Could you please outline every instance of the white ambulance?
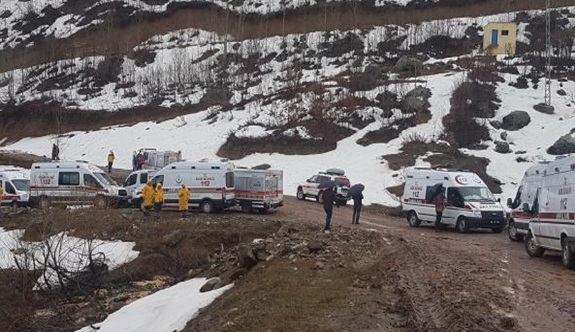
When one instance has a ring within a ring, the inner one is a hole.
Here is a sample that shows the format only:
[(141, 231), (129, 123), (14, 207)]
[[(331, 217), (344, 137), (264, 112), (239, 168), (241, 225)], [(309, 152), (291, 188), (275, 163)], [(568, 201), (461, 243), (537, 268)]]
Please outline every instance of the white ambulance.
[(128, 203), (132, 204), (132, 206), (140, 207), (142, 200), (142, 189), (145, 184), (156, 174), (156, 171), (147, 169), (140, 170), (134, 171), (130, 173), (124, 182), (123, 185), (126, 190), (128, 194)]
[(536, 189), (536, 193), (533, 202), (521, 202), (522, 209), (527, 214), (529, 221), (529, 229), (525, 241), (525, 247), (528, 254), (533, 257), (541, 257), (546, 250), (561, 251), (563, 264), (569, 268), (575, 268), (575, 201), (574, 197), (575, 191), (575, 157), (565, 157), (546, 163), (540, 187)]
[(152, 179), (152, 183), (161, 183), (164, 191), (165, 207), (178, 207), (179, 198), (178, 193), (183, 183), (192, 191), (189, 201), (189, 207), (199, 207), (203, 212), (208, 213), (216, 211), (235, 205), (236, 202), (235, 197), (234, 164), (225, 159), (219, 160), (212, 160), (205, 159), (198, 161), (184, 161), (172, 163), (158, 171)]
[(543, 179), (543, 175), (549, 161), (540, 161), (538, 164), (534, 165), (527, 169), (520, 184), (514, 199), (508, 198), (507, 205), (511, 210), (508, 229), (508, 237), (513, 241), (522, 241), (527, 234), (529, 229), (529, 222), (532, 216), (527, 212), (523, 210), (523, 204), (526, 203), (533, 207), (537, 191), (541, 187)]
[(406, 170), (406, 181), (402, 198), (402, 211), (406, 214), (410, 226), (414, 227), (419, 226), (422, 221), (430, 223), (435, 222), (436, 214), (433, 199), (435, 190), (441, 183), (445, 191), (447, 206), (443, 213), (442, 224), (453, 226), (461, 232), (466, 232), (473, 228), (490, 228), (496, 233), (501, 233), (505, 225), (504, 208), (477, 174), (467, 171), (442, 169), (438, 170), (427, 168), (413, 167)]
[(84, 161), (56, 161), (52, 162), (41, 162), (33, 164), (30, 173), (30, 197), (31, 201), (34, 205), (44, 209), (49, 207), (53, 204), (79, 205), (88, 204), (93, 204), (99, 208), (104, 208), (111, 204), (120, 204), (127, 199), (127, 193), (125, 189), (121, 187), (102, 170), (97, 166)]
[(236, 199), (244, 212), (248, 213), (254, 210), (263, 212), (283, 206), (283, 171), (279, 170), (236, 169), (234, 172), (235, 190)]
[(20, 207), (27, 206), (29, 203), (30, 177), (22, 169), (14, 168), (7, 168), (3, 169), (0, 169), (0, 184), (2, 185), (3, 191), (2, 201), (0, 202), (2, 206)]

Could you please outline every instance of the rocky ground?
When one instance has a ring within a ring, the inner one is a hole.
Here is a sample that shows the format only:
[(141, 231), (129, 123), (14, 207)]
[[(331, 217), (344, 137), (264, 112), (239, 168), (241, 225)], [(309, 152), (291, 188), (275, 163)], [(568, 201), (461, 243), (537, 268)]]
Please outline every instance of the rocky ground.
[(138, 211), (129, 209), (107, 210), (96, 213), (90, 209), (72, 211), (55, 209), (43, 214), (35, 210), (10, 215), (0, 220), (1, 228), (26, 228), (25, 239), (34, 240), (40, 235), (67, 229), (75, 236), (135, 241), (140, 252), (138, 259), (116, 270), (102, 273), (93, 284), (67, 290), (64, 297), (60, 291), (32, 292), (23, 275), (15, 271), (0, 270), (2, 296), (0, 326), (1, 331), (72, 331), (89, 323), (102, 320), (106, 315), (139, 298), (188, 278), (199, 276), (216, 278), (206, 289), (234, 283), (234, 287), (201, 312), (184, 331), (291, 331), (295, 330), (350, 331), (571, 331), (575, 325), (572, 294), (575, 289), (575, 275), (562, 267), (556, 255), (536, 260), (528, 258), (521, 244), (509, 241), (505, 235), (479, 231), (467, 235), (448, 231), (436, 234), (430, 227), (409, 228), (404, 220), (390, 216), (378, 207), (367, 207), (360, 225), (351, 226), (351, 207), (335, 209), (333, 233), (321, 233), (323, 212), (319, 203), (286, 198), (286, 206), (271, 214), (244, 214), (237, 212), (209, 215), (196, 213), (184, 220), (175, 212), (167, 211), (157, 220), (144, 218)]

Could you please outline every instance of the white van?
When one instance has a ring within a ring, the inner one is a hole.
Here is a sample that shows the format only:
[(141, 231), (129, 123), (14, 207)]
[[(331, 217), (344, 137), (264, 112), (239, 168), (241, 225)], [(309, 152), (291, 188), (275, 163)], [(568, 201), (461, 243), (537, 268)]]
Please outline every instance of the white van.
[(234, 172), (235, 191), (236, 199), (244, 212), (248, 213), (254, 210), (263, 212), (283, 206), (283, 171), (279, 170), (236, 169)]
[(543, 175), (549, 161), (541, 161), (537, 164), (532, 166), (526, 171), (520, 184), (514, 199), (508, 198), (507, 205), (511, 210), (508, 231), (509, 238), (513, 241), (522, 241), (527, 234), (529, 229), (529, 223), (531, 215), (523, 210), (523, 205), (526, 203), (533, 207), (537, 191), (541, 187), (543, 179)]
[(0, 183), (2, 184), (3, 192), (2, 200), (0, 205), (15, 207), (23, 207), (29, 204), (30, 177), (20, 169), (14, 168), (7, 168), (5, 169), (0, 169)]
[(127, 199), (127, 193), (125, 189), (121, 187), (102, 170), (97, 166), (84, 161), (57, 161), (53, 162), (47, 162), (33, 163), (30, 175), (30, 198), (33, 204), (42, 208), (47, 208), (54, 204), (80, 205), (85, 204), (93, 204), (97, 207), (102, 208), (106, 207), (111, 203), (116, 204), (120, 204)]
[(144, 169), (146, 170), (138, 170), (131, 173), (126, 179), (123, 184), (128, 194), (128, 202), (134, 206), (139, 207), (141, 203), (142, 197), (142, 189), (145, 184), (157, 173), (153, 170)]
[(165, 207), (178, 207), (179, 198), (178, 193), (183, 183), (191, 190), (191, 195), (189, 199), (189, 207), (200, 207), (203, 212), (208, 213), (226, 208), (235, 205), (234, 164), (224, 159), (215, 161), (204, 159), (199, 161), (183, 161), (170, 164), (158, 171), (152, 179), (152, 183), (161, 183), (164, 191)]
[(533, 257), (541, 257), (546, 250), (561, 251), (563, 264), (569, 268), (575, 268), (575, 202), (573, 198), (575, 193), (575, 157), (565, 157), (546, 163), (540, 187), (536, 189), (535, 197), (532, 203), (526, 202), (521, 202), (521, 206), (529, 221), (529, 229), (525, 241), (525, 247), (528, 254)]
[(434, 189), (441, 183), (445, 189), (445, 195), (447, 199), (447, 206), (443, 213), (442, 224), (454, 226), (461, 232), (466, 232), (472, 228), (490, 228), (496, 233), (501, 233), (505, 225), (504, 210), (499, 202), (478, 175), (472, 172), (457, 170), (437, 170), (416, 167), (407, 169), (406, 176), (406, 181), (402, 198), (402, 211), (406, 213), (409, 224), (413, 227), (419, 226), (422, 221), (433, 223), (436, 217), (435, 205), (432, 201), (434, 194)]

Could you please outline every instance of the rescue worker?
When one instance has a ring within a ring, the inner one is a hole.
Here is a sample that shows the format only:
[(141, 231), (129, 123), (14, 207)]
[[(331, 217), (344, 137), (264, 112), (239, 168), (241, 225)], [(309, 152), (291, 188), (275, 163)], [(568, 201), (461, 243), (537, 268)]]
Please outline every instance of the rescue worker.
[(156, 217), (158, 217), (159, 219), (160, 214), (164, 201), (164, 193), (163, 188), (161, 183), (157, 183), (154, 190), (154, 209), (156, 213)]
[(184, 185), (186, 184), (182, 184), (178, 194), (179, 200), (179, 210), (184, 218), (188, 216), (188, 212), (189, 206), (188, 207), (189, 202), (189, 198), (191, 194), (190, 190)]
[(154, 190), (152, 186), (152, 182), (148, 181), (144, 186), (142, 189), (143, 207), (143, 212), (145, 216), (149, 216), (149, 210), (153, 207), (154, 197)]
[(326, 214), (326, 222), (324, 230), (324, 232), (329, 234), (330, 233), (331, 225), (331, 221), (333, 210), (333, 206), (336, 201), (336, 195), (333, 189), (331, 187), (326, 189), (322, 192), (324, 210)]
[(108, 165), (108, 173), (111, 173), (113, 163), (115, 159), (115, 156), (112, 150), (111, 149), (107, 157)]
[(140, 170), (142, 169), (144, 164), (145, 164), (146, 158), (143, 152), (140, 152), (137, 157), (137, 169)]
[(446, 199), (444, 191), (445, 191), (444, 187), (443, 186), (439, 186), (437, 190), (436, 195), (434, 199), (436, 214), (435, 228), (436, 232), (441, 230), (441, 221), (443, 212), (446, 206)]

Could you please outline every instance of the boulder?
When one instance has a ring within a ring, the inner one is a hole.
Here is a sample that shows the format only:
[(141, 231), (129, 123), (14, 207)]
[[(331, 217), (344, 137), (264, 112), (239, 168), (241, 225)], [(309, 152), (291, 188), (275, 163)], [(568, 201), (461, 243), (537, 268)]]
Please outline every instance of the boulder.
[(497, 141), (494, 143), (496, 144), (495, 149), (496, 152), (500, 153), (504, 153), (504, 154), (512, 152), (511, 151), (509, 145), (507, 142)]
[(322, 250), (323, 248), (323, 246), (321, 242), (317, 240), (312, 240), (308, 242), (307, 246), (309, 250), (310, 253), (316, 253)]
[(239, 261), (240, 267), (250, 268), (256, 265), (258, 261), (251, 247), (247, 246), (240, 246), (239, 251)]
[(547, 152), (552, 155), (560, 155), (572, 153), (575, 153), (575, 139), (570, 133), (559, 138), (552, 146), (547, 149)]
[(402, 100), (400, 104), (400, 108), (403, 113), (418, 113), (426, 110), (430, 107), (429, 98), (432, 96), (430, 88), (419, 86), (412, 90), (407, 93)]
[(395, 70), (400, 72), (422, 68), (423, 64), (423, 62), (417, 58), (405, 55), (400, 58), (395, 65)]
[(503, 141), (507, 141), (508, 135), (509, 134), (505, 131), (500, 133), (500, 137)]
[(223, 286), (221, 278), (215, 277), (210, 279), (200, 288), (200, 293), (207, 292), (214, 290)]
[(533, 106), (534, 109), (539, 112), (547, 114), (554, 114), (554, 107), (549, 105), (543, 104), (545, 103), (541, 103)]
[(568, 94), (564, 91), (566, 90), (560, 89), (558, 91), (557, 89), (557, 94), (561, 96), (565, 96)]
[(518, 130), (526, 126), (530, 123), (530, 117), (528, 113), (524, 111), (514, 111), (503, 117), (501, 126), (503, 129), (513, 131)]
[(185, 237), (186, 239), (186, 234), (187, 233), (182, 230), (175, 230), (170, 233), (166, 235), (162, 238), (162, 244), (163, 244), (169, 247), (174, 247), (180, 243)]
[(498, 120), (492, 120), (494, 121), (490, 121), (490, 124), (496, 129), (501, 129), (502, 125), (502, 122)]

